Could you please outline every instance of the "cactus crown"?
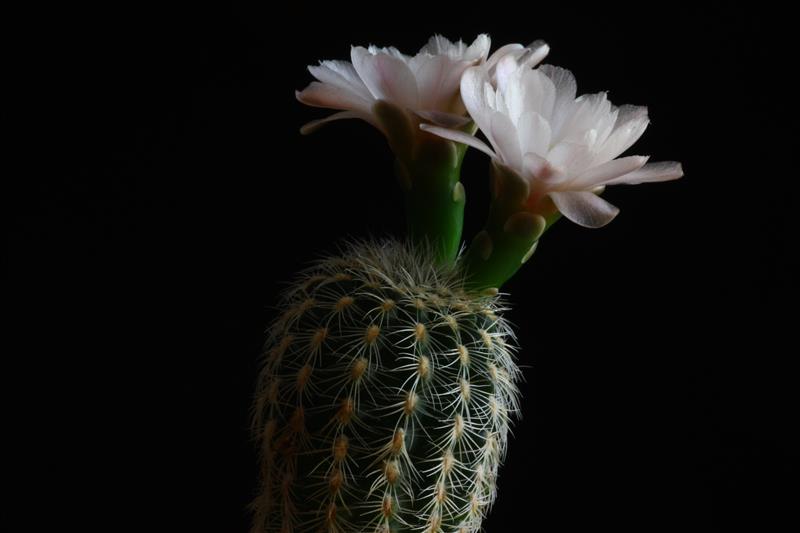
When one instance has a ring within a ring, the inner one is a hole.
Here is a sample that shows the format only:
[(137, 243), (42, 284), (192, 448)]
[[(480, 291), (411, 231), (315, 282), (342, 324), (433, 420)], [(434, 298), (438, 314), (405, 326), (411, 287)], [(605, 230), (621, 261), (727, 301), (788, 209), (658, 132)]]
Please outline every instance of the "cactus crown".
[(518, 410), (518, 369), (514, 360), (514, 338), (510, 326), (499, 314), (505, 307), (498, 295), (465, 294), (460, 273), (453, 267), (435, 262), (432, 250), (386, 241), (349, 244), (341, 255), (325, 258), (306, 271), (284, 296), (284, 312), (271, 327), (252, 421), (262, 452), (262, 494), (254, 501), (255, 531), (398, 532), (476, 531), (495, 496), (495, 475), (505, 452), (509, 423)]

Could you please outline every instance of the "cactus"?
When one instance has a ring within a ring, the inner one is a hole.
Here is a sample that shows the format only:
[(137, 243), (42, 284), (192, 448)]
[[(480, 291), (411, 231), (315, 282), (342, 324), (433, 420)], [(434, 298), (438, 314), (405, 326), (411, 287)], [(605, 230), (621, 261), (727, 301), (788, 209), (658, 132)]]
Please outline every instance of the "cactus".
[[(281, 313), (270, 328), (253, 407), (253, 431), (260, 450), (261, 485), (252, 505), (254, 533), (476, 533), (497, 495), (497, 472), (506, 450), (509, 427), (520, 411), (515, 339), (498, 289), (533, 255), (543, 234), (562, 216), (587, 228), (605, 225), (620, 211), (600, 197), (606, 186), (672, 180), (683, 175), (679, 162), (646, 163), (646, 156), (619, 157), (642, 133), (648, 124), (646, 107), (612, 106), (604, 93), (576, 97), (576, 81), (569, 71), (548, 65), (533, 69), (550, 49), (543, 43), (503, 46), (489, 57), (489, 36), (481, 35), (469, 46), (435, 36), (414, 58), (393, 49), (352, 47), (352, 63), (330, 60), (308, 69), (318, 80), (296, 95), (305, 104), (336, 109), (340, 112), (304, 126), (306, 133), (333, 119), (361, 118), (382, 131), (395, 155), (395, 169), (405, 197), (409, 239), (354, 242), (305, 270), (280, 302)], [(460, 244), (466, 195), (459, 173), (468, 146), (492, 156), (489, 219), (466, 250)], [(492, 147), (473, 136), (480, 128)]]
[(396, 241), (350, 244), (342, 254), (322, 260), (304, 273), (287, 294), (281, 307), (286, 311), (272, 325), (259, 384), (254, 420), (262, 445), (262, 492), (255, 505), (258, 523), (270, 531), (379, 532), (432, 531), (476, 532), (496, 493), (495, 477), (506, 447), (510, 419), (518, 412), (518, 368), (514, 361), (514, 334), (500, 314), (504, 307), (497, 294), (465, 293), (460, 273), (451, 267), (437, 265), (429, 250)]

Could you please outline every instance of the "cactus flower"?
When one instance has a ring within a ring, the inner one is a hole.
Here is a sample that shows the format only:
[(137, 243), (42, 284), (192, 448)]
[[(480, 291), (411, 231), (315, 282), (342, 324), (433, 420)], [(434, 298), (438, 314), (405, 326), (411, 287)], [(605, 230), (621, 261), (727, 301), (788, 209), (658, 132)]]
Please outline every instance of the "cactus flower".
[(671, 180), (682, 176), (681, 164), (674, 162), (647, 163), (648, 156), (618, 157), (642, 136), (648, 124), (647, 107), (627, 105), (616, 107), (610, 103), (605, 92), (576, 96), (576, 80), (569, 70), (549, 65), (534, 69), (511, 54), (501, 57), (494, 74), (486, 65), (467, 69), (461, 81), (462, 98), (472, 118), (487, 137), (492, 148), (473, 136), (457, 130), (424, 124), (421, 128), (446, 138), (472, 146), (490, 155), (499, 167), (496, 186), (502, 186), (503, 180), (516, 179), (524, 194), (523, 201), (527, 211), (548, 218), (555, 209), (571, 221), (586, 227), (600, 227), (611, 221), (620, 210), (597, 195), (605, 185), (633, 184)]
[(361, 118), (387, 134), (387, 124), (373, 112), (373, 106), (380, 100), (396, 106), (430, 122), (445, 126), (462, 125), (468, 122), (459, 94), (460, 79), (465, 69), (486, 60), (490, 45), (489, 36), (482, 34), (469, 46), (460, 41), (454, 43), (436, 34), (413, 58), (392, 47), (383, 48), (355, 46), (351, 47), (351, 62), (324, 60), (317, 66), (308, 66), (309, 71), (317, 79), (297, 94), (297, 99), (306, 105), (341, 110), (331, 116), (307, 124), (302, 131), (310, 131), (320, 125), (333, 120), (349, 118)]

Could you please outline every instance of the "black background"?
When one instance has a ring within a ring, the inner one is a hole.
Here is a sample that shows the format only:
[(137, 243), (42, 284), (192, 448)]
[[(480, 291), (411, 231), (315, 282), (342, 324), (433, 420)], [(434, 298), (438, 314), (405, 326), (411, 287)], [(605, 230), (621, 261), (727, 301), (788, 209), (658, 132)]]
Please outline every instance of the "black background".
[[(582, 93), (609, 89), (612, 102), (649, 105), (652, 124), (633, 152), (683, 162), (686, 176), (676, 183), (611, 188), (605, 195), (623, 211), (607, 228), (589, 231), (562, 221), (544, 238), (534, 259), (506, 288), (515, 307), (509, 317), (518, 325), (526, 376), (523, 420), (516, 426), (495, 509), (485, 524), (487, 531), (580, 531), (603, 526), (615, 531), (789, 530), (798, 525), (797, 261), (791, 257), (798, 235), (789, 225), (797, 214), (795, 84), (785, 76), (797, 64), (782, 12), (715, 6), (653, 9), (505, 6), (498, 2), (450, 14), (393, 4), (305, 6), (283, 9), (66, 9), (37, 18), (8, 52), (23, 70), (14, 80), (21, 97), (5, 103), (25, 119), (7, 146), (25, 165), (8, 175), (7, 280), (18, 373), (9, 374), (17, 435), (30, 453), (25, 460), (31, 532), (76, 525), (81, 530), (247, 531), (246, 505), (254, 490), (257, 464), (245, 427), (258, 354), (277, 294), (297, 269), (348, 236), (402, 234), (403, 214), (387, 148), (379, 134), (361, 122), (338, 122), (307, 138), (297, 133), (300, 125), (327, 112), (302, 107), (292, 94), (311, 80), (304, 66), (323, 58), (347, 58), (350, 44), (393, 45), (412, 53), (434, 32), (471, 40), (480, 32), (490, 32), (496, 45), (545, 38), (553, 49), (548, 61), (574, 70)], [(487, 158), (470, 150), (463, 177), (468, 197), (467, 237), (478, 230), (487, 206)]]

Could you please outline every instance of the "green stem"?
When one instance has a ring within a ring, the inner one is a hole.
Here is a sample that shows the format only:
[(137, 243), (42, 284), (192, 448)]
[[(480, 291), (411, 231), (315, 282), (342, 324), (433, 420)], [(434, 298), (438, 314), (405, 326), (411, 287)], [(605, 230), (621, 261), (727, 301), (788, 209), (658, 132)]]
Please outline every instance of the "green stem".
[(443, 263), (453, 263), (457, 256), (461, 241), (465, 201), (464, 189), (459, 180), (461, 165), (466, 147), (425, 134), (423, 141), (419, 143), (413, 161), (396, 160), (396, 169), (404, 190), (409, 238), (417, 244), (432, 247), (438, 260)]
[(546, 217), (528, 211), (525, 205), (529, 192), (527, 185), (517, 177), (508, 175), (509, 170), (493, 165), (492, 172), (494, 195), (487, 221), (482, 231), (478, 233), (460, 262), (466, 278), (466, 283), (471, 289), (478, 290), (500, 287), (511, 278), (532, 255), (537, 247), (539, 239), (546, 229), (560, 217), (556, 211)]

